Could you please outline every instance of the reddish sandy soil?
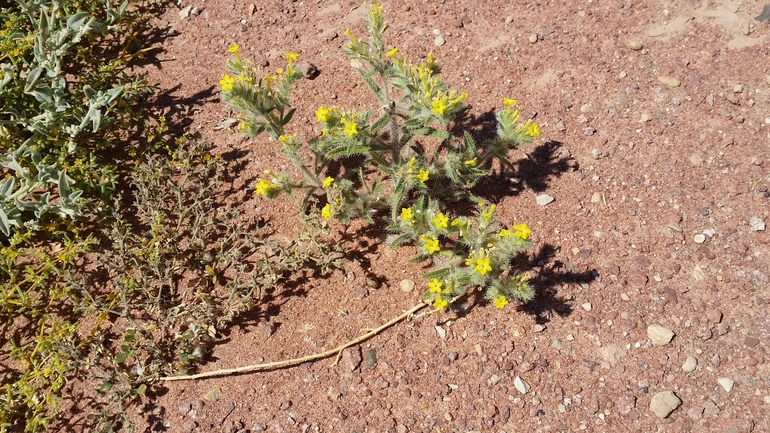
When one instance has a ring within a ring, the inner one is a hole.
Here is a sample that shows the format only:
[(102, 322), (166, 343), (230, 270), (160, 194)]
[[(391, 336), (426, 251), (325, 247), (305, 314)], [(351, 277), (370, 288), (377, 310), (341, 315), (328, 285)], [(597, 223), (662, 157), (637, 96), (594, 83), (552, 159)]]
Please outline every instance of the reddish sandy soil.
[[(336, 368), (329, 359), (286, 369), (221, 378), (167, 383), (135, 413), (138, 431), (205, 432), (654, 432), (761, 432), (770, 430), (770, 250), (765, 223), (770, 223), (770, 58), (770, 22), (756, 20), (765, 5), (759, 1), (554, 1), (382, 0), (390, 26), (386, 43), (413, 59), (431, 52), (439, 59), (447, 84), (468, 94), (469, 114), (456, 126), (488, 135), (490, 114), (501, 107), (503, 97), (514, 97), (543, 130), (536, 142), (509, 153), (517, 172), (505, 171), (479, 186), (479, 195), (498, 205), (502, 224), (528, 223), (533, 231), (533, 248), (521, 264), (532, 273), (538, 297), (527, 306), (498, 310), (471, 297), (455, 309), (400, 323), (347, 352)], [(295, 52), (319, 68), (320, 76), (299, 83), (291, 99), (299, 109), (290, 131), (308, 139), (320, 132), (313, 114), (321, 103), (365, 110), (377, 107), (343, 53), (347, 28), (362, 38), (365, 8), (355, 1), (291, 0), (195, 0), (170, 9), (155, 24), (164, 37), (146, 76), (162, 88), (159, 102), (168, 118), (197, 127), (227, 160), (236, 193), (227, 200), (267, 217), (279, 233), (289, 237), (298, 226), (297, 205), (283, 198), (269, 203), (254, 194), (253, 185), (264, 169), (290, 169), (277, 144), (264, 136), (249, 141), (236, 132), (214, 130), (215, 124), (232, 116), (217, 95), (231, 43), (239, 43), (242, 55), (270, 73), (285, 65), (280, 53)], [(308, 279), (299, 274), (290, 287), (276, 287), (269, 301), (270, 318), (246, 318), (222, 337), (204, 371), (286, 359), (328, 350), (381, 324), (417, 303), (425, 287), (423, 266), (408, 263), (414, 249), (388, 250), (378, 238), (359, 234), (344, 269), (325, 279)], [(670, 390), (676, 409), (664, 417), (650, 408)], [(659, 325), (675, 335), (653, 345), (648, 326)], [(383, 276), (380, 289), (367, 288), (366, 275)], [(417, 289), (404, 293), (398, 284), (406, 278), (417, 282)], [(183, 20), (179, 11), (188, 4), (199, 9)], [(539, 207), (536, 195), (552, 195), (554, 202)]]

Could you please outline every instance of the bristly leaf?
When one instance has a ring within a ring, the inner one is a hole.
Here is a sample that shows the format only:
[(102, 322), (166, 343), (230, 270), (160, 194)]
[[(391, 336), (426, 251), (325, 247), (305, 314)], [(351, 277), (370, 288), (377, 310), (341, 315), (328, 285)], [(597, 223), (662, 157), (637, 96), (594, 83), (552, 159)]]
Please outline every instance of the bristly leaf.
[(392, 116), (386, 113), (370, 126), (370, 132), (374, 135), (379, 135), (384, 127), (388, 125), (392, 121)]
[(433, 278), (438, 279), (440, 280), (446, 277), (446, 276), (450, 274), (451, 268), (442, 268), (425, 274), (423, 278), (430, 280), (435, 279)]
[(377, 71), (366, 72), (358, 68), (358, 71), (362, 78), (364, 82), (368, 85), (375, 95), (377, 99), (381, 105), (384, 105), (388, 102), (382, 90), (375, 82), (371, 76)]
[(412, 236), (408, 234), (405, 234), (398, 237), (390, 243), (389, 247), (390, 249), (394, 249), (405, 242), (409, 241), (412, 237)]

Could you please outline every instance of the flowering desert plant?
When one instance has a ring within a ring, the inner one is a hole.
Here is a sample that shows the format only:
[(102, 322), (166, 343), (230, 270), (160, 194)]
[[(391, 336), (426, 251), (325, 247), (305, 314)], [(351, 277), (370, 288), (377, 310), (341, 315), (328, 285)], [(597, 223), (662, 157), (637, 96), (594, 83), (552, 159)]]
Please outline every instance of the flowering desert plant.
[[(377, 112), (360, 112), (335, 106), (320, 106), (315, 114), (322, 128), (321, 135), (305, 141), (285, 130), (295, 112), (289, 98), (293, 85), (303, 77), (296, 65), (298, 54), (286, 53), (287, 67), (262, 78), (248, 60), (241, 57), (238, 44), (228, 48), (233, 57), (226, 63), (229, 71), (221, 80), (222, 100), (239, 112), (239, 128), (252, 138), (265, 131), (282, 145), (282, 151), (304, 175), (299, 180), (286, 173), (264, 172), (269, 176), (256, 184), (256, 192), (268, 199), (297, 191), (304, 192), (303, 205), (319, 208), (321, 219), (348, 224), (353, 218), (363, 218), (373, 224), (376, 218), (389, 220), (388, 229), (398, 235), (391, 247), (410, 241), (418, 247), (418, 261), (431, 258), (438, 269), (426, 275), (429, 289), (425, 297), (436, 309), (442, 309), (472, 287), (485, 287), (485, 297), (502, 309), (510, 300), (525, 301), (534, 297), (525, 275), (513, 275), (509, 269), (510, 259), (530, 246), (527, 224), (514, 225), (511, 229), (497, 229), (495, 205), (486, 205), (468, 189), (488, 173), (493, 157), (513, 169), (507, 158), (508, 151), (539, 136), (539, 128), (532, 120), (521, 123), (516, 99), (503, 99), (504, 108), (496, 113), (497, 136), (478, 145), (470, 134), (455, 138), (444, 128), (463, 107), (467, 94), (451, 90), (439, 78), (440, 68), (431, 54), (417, 64), (412, 63), (395, 48), (387, 50), (382, 38), (388, 27), (381, 7), (374, 1), (365, 23), (370, 35), (368, 40), (359, 39), (349, 30), (345, 53), (361, 65), (357, 70), (378, 101), (380, 108)], [(461, 216), (441, 209), (461, 200), (478, 202), (478, 215), (474, 217)], [(340, 174), (330, 172), (330, 163), (345, 159), (347, 171)], [(430, 138), (441, 140), (439, 148), (429, 153)], [(380, 210), (389, 211), (386, 218)]]

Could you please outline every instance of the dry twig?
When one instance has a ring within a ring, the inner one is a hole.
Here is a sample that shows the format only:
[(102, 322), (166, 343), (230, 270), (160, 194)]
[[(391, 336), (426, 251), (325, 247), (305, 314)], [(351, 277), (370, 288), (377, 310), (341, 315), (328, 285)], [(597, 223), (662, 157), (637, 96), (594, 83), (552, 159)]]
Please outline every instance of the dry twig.
[(420, 302), (402, 314), (392, 319), (379, 327), (372, 330), (351, 341), (345, 343), (333, 349), (320, 353), (303, 357), (280, 361), (245, 366), (229, 369), (223, 369), (189, 375), (172, 376), (159, 378), (160, 381), (167, 381), (190, 380), (226, 376), (234, 374), (240, 374), (287, 367), (301, 364), (307, 362), (327, 358), (336, 354), (335, 360), (331, 366), (335, 366), (339, 360), (344, 349), (362, 342), (376, 335), (391, 326), (412, 316), (414, 313), (428, 305), (426, 302)]

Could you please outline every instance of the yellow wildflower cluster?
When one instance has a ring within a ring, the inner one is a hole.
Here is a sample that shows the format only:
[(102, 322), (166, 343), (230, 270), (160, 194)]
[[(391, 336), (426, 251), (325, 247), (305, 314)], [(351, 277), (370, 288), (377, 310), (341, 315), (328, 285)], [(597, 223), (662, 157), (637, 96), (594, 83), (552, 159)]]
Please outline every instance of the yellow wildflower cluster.
[[(440, 116), (444, 116), (445, 112), (449, 109), (453, 111), (460, 106), (463, 100), (467, 99), (468, 94), (463, 93), (456, 97), (456, 93), (454, 90), (447, 94), (443, 94), (432, 97), (431, 103), (432, 111)], [(425, 95), (429, 97), (429, 94)]]
[(279, 188), (277, 185), (270, 181), (266, 181), (262, 179), (257, 183), (256, 187), (256, 193), (260, 195), (265, 196), (274, 191), (278, 190)]
[(428, 253), (428, 254), (432, 254), (436, 252), (440, 251), (439, 243), (438, 239), (430, 237), (425, 235), (421, 235), (419, 239), (423, 241), (423, 246)]
[(402, 208), (401, 213), (401, 219), (406, 222), (412, 224), (414, 224), (414, 220), (413, 211), (411, 208)]
[(321, 216), (326, 220), (330, 220), (332, 213), (331, 205), (328, 203), (322, 208), (321, 212)]
[(358, 125), (355, 113), (346, 112), (336, 107), (328, 108), (322, 105), (317, 109), (316, 114), (317, 121), (324, 124), (325, 127), (322, 132), (325, 135), (331, 132), (333, 135), (337, 133), (340, 125), (344, 126), (341, 132), (351, 138), (360, 133), (358, 132)]
[(323, 188), (327, 188), (330, 186), (331, 186), (335, 179), (331, 177), (327, 177), (327, 178), (323, 180), (322, 185)]
[(443, 213), (439, 213), (432, 221), (434, 223), (435, 227), (439, 229), (443, 228), (447, 228), (448, 226), (449, 219)]
[(514, 233), (507, 229), (501, 229), (497, 236), (503, 238), (513, 236), (526, 241), (531, 231), (525, 223), (521, 223), (523, 224), (513, 225)]

